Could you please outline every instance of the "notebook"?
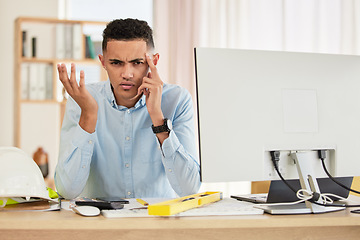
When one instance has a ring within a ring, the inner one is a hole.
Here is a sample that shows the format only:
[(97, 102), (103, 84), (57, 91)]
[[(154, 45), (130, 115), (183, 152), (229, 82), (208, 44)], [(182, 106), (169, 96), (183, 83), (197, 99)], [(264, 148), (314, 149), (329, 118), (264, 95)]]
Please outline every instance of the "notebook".
[[(255, 203), (273, 203), (290, 202), (294, 202), (299, 200), (294, 192), (281, 180), (272, 180), (269, 188), (269, 192), (264, 194), (254, 194), (236, 195), (232, 195), (231, 197), (241, 201), (245, 201)], [(318, 183), (321, 193), (331, 193), (342, 197), (347, 198), (350, 191), (340, 186), (330, 179), (328, 178), (318, 178)], [(336, 180), (344, 185), (349, 188), (350, 188), (354, 177), (335, 177)], [(294, 189), (299, 190), (300, 188), (300, 181), (297, 179), (286, 180)], [(334, 198), (332, 196), (333, 200), (339, 200)]]

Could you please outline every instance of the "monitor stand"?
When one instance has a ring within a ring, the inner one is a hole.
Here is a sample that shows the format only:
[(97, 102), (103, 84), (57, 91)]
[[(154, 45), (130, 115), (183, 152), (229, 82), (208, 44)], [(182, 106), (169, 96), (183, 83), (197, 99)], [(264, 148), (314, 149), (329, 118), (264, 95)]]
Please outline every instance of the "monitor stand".
[[(294, 205), (261, 205), (254, 207), (262, 209), (266, 212), (272, 214), (300, 214), (319, 213), (323, 213), (344, 210), (346, 207), (339, 207), (323, 206), (312, 203), (308, 201), (304, 201), (306, 202)], [(295, 152), (290, 154), (295, 162), (299, 176), (300, 183), (302, 189), (306, 189), (310, 192), (315, 192), (320, 193), (320, 189), (317, 182), (315, 175), (313, 172), (311, 161), (315, 161), (308, 152)], [(324, 202), (320, 199), (315, 202), (322, 204)]]

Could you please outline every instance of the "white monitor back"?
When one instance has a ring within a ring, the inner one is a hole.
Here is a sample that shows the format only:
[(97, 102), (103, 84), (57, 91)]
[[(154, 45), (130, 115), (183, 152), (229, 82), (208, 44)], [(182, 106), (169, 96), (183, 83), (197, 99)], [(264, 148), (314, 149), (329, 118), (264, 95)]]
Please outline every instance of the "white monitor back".
[[(250, 50), (203, 48), (195, 48), (196, 63), (199, 143), (202, 182), (248, 181), (274, 179), (268, 174), (269, 150), (284, 150), (282, 155), (291, 150), (331, 149), (331, 172), (337, 176), (360, 175), (360, 56), (355, 56)], [(319, 175), (324, 176), (323, 172), (318, 169)], [(321, 165), (319, 160), (316, 164)]]

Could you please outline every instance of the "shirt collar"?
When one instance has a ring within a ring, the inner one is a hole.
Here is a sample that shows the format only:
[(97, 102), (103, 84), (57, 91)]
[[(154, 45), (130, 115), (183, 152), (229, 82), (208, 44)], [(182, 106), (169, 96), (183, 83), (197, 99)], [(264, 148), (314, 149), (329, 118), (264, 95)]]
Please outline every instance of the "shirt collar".
[[(126, 107), (120, 106), (117, 105), (115, 97), (112, 90), (111, 84), (109, 80), (110, 79), (108, 79), (105, 84), (105, 88), (106, 96), (109, 102), (112, 106), (112, 107), (116, 108), (120, 110), (123, 109), (127, 109)], [(146, 99), (145, 95), (142, 95), (142, 96), (137, 102), (134, 107), (135, 109), (138, 108), (142, 107), (146, 105)]]

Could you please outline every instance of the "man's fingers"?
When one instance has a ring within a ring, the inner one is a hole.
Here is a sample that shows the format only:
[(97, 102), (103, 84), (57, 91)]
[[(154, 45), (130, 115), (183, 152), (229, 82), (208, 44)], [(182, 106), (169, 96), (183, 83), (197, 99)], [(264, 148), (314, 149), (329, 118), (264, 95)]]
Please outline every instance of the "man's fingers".
[(59, 79), (63, 82), (67, 80), (67, 74), (64, 74), (64, 67), (65, 69), (65, 73), (66, 71), (66, 67), (62, 64), (58, 64)]
[(74, 94), (79, 94), (79, 92), (80, 88), (85, 86), (85, 77), (84, 70), (80, 71), (80, 79), (79, 84), (77, 83), (76, 76), (76, 67), (74, 63), (72, 63), (71, 66), (70, 79), (69, 77), (66, 66), (65, 64), (58, 64), (57, 66), (59, 74), (59, 78), (63, 85), (65, 89), (71, 96)]
[(71, 69), (70, 80), (76, 79), (76, 74), (75, 76), (76, 70), (75, 64), (72, 63), (71, 65)]
[(72, 63), (71, 66), (71, 70), (70, 79), (69, 81), (74, 91), (75, 89), (75, 92), (78, 88), (78, 85), (76, 79), (76, 69), (75, 64)]
[(148, 71), (147, 78), (151, 78), (150, 79), (152, 78), (152, 74), (153, 73), (149, 72)]
[(85, 86), (85, 74), (83, 70), (81, 70), (80, 73), (79, 87), (81, 88)]
[(140, 86), (139, 86), (138, 90), (137, 95), (140, 95), (143, 91), (143, 90), (147, 88), (145, 86), (144, 88), (144, 83)]
[(70, 94), (72, 92), (72, 88), (69, 82), (69, 80), (66, 67), (65, 64), (58, 64), (58, 68), (59, 78), (67, 92)]

